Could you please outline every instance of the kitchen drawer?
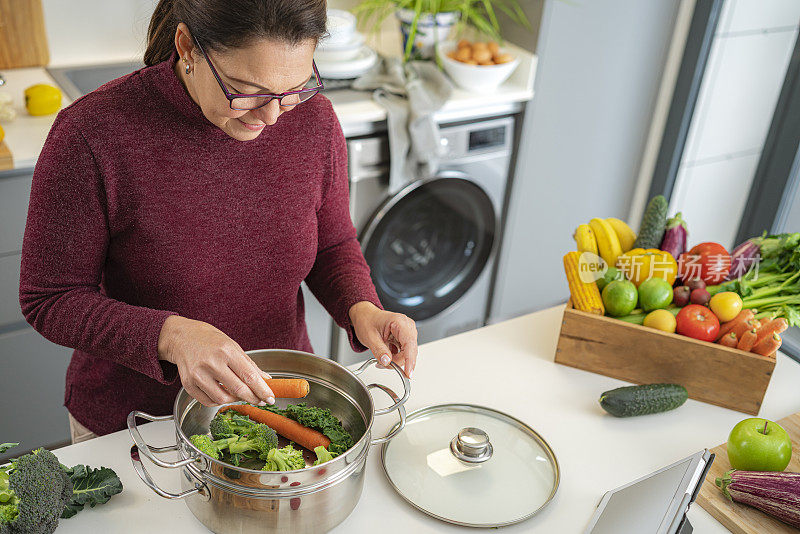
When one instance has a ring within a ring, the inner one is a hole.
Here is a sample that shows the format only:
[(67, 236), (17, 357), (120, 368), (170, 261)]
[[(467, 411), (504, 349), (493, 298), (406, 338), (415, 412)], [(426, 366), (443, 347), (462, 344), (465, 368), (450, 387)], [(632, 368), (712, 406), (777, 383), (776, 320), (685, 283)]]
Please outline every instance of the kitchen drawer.
[(16, 332), (0, 335), (0, 360), (2, 364), (0, 375), (0, 388), (3, 407), (0, 411), (0, 429), (2, 433), (1, 442), (20, 442), (20, 446), (0, 455), (0, 461), (19, 455), (19, 452), (43, 446), (49, 448), (69, 441), (69, 430), (66, 410), (63, 406), (65, 377), (72, 350), (49, 342), (28, 326)]
[(32, 173), (21, 174), (7, 173), (0, 173), (0, 254), (20, 251), (22, 247), (22, 242), (26, 221), (32, 178)]
[(19, 323), (24, 321), (19, 302), (19, 288), (20, 266), (21, 258), (20, 254), (12, 254), (10, 255), (0, 256), (0, 332), (3, 332), (3, 326), (13, 323)]

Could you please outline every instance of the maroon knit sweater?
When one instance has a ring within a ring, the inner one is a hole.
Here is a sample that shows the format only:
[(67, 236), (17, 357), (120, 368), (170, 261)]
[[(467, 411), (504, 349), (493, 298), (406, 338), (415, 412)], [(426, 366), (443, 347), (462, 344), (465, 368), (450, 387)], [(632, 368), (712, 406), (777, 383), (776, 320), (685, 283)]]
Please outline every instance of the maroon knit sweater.
[(355, 350), (365, 349), (354, 337), (347, 311), (358, 300), (379, 303), (349, 215), (346, 148), (342, 131), (329, 101), (319, 94), (282, 116), (255, 140), (240, 143), (204, 118), (173, 72), (174, 59), (114, 80), (60, 111), (36, 165), (22, 253), (20, 304), (27, 321), (47, 339), (75, 349), (66, 376), (65, 405), (78, 421), (98, 435), (124, 429), (127, 413), (137, 409), (160, 415), (169, 414), (180, 385), (176, 367), (157, 358), (157, 342), (163, 322), (171, 313), (208, 322), (226, 333), (246, 350), (268, 348), (311, 350), (304, 319), (304, 304), (299, 284), (304, 280), (339, 325), (348, 331)]

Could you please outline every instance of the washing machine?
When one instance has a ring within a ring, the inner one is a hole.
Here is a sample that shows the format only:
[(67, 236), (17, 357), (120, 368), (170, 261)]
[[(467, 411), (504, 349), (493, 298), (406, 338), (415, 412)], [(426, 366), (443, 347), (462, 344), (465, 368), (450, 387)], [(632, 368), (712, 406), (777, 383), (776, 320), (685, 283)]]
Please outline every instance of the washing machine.
[[(501, 236), (501, 223), (514, 135), (514, 117), (508, 116), (494, 119), (442, 125), (440, 131), (444, 154), (437, 173), (432, 176), (420, 176), (391, 193), (389, 183), (389, 149), (386, 134), (354, 138), (347, 140), (349, 164), (351, 215), (380, 300), (387, 310), (404, 313), (416, 321), (420, 344), (483, 326), (486, 320), (493, 272)], [(331, 330), (331, 356), (344, 365), (365, 358), (351, 350), (344, 330), (334, 326)]]

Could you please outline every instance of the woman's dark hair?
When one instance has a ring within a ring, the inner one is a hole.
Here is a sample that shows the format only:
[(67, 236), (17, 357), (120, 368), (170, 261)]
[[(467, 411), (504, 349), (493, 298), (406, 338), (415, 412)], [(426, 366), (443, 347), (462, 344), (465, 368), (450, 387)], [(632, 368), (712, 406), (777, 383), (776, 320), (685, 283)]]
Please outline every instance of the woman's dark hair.
[(216, 50), (242, 46), (255, 38), (268, 38), (295, 44), (308, 39), (318, 40), (325, 33), (326, 19), (326, 0), (160, 0), (152, 16), (148, 30), (148, 42), (144, 57), (145, 65), (152, 65), (169, 59), (175, 49), (174, 41), (177, 24), (182, 21), (188, 26), (193, 36), (205, 47)]

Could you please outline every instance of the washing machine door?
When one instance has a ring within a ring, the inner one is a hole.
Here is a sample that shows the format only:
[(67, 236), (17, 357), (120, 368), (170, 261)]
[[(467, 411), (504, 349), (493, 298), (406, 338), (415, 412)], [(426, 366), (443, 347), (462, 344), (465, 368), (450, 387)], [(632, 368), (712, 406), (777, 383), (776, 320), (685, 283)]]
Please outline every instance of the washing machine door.
[(386, 201), (373, 216), (362, 234), (362, 246), (379, 298), (386, 309), (403, 313), (418, 321), (433, 317), (455, 303), (472, 285), (486, 267), (490, 259), (497, 234), (497, 218), (491, 200), (481, 188), (458, 171), (444, 171), (434, 178), (414, 182)]

